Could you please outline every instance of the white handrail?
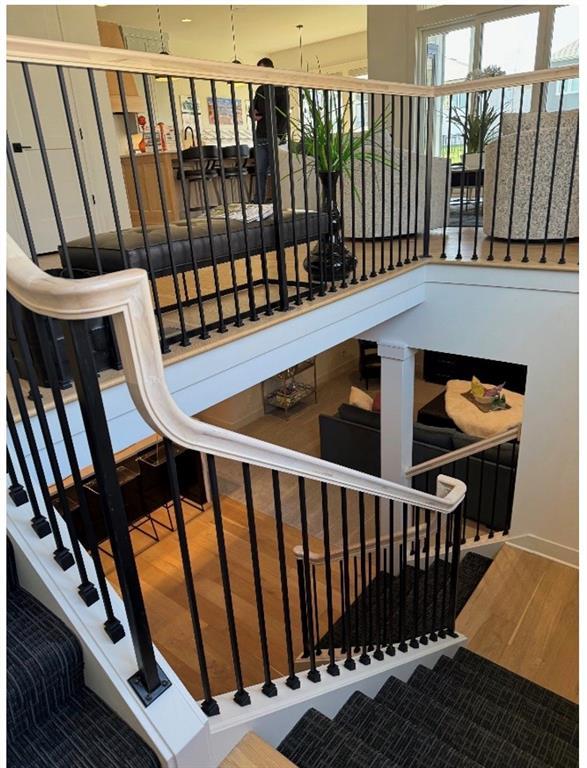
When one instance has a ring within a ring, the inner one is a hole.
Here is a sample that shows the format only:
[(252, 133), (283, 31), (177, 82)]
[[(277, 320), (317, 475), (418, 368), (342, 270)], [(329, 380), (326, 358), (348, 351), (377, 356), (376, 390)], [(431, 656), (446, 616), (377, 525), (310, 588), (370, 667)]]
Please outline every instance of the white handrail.
[(461, 459), (478, 454), (488, 449), (519, 438), (520, 436), (521, 426), (519, 425), (496, 435), (476, 441), (468, 445), (413, 466), (406, 471), (406, 477), (413, 477), (433, 469), (447, 465)]
[(32, 262), (9, 235), (7, 249), (7, 290), (21, 305), (41, 315), (63, 320), (83, 320), (107, 316), (112, 316), (126, 379), (135, 407), (156, 433), (166, 437), (179, 446), (321, 482), (331, 483), (356, 491), (449, 514), (455, 510), (465, 496), (466, 486), (462, 481), (442, 475), (437, 478), (437, 495), (432, 495), (205, 423), (184, 414), (177, 406), (167, 388), (147, 275), (143, 270), (131, 269), (75, 281), (52, 276), (44, 272)]

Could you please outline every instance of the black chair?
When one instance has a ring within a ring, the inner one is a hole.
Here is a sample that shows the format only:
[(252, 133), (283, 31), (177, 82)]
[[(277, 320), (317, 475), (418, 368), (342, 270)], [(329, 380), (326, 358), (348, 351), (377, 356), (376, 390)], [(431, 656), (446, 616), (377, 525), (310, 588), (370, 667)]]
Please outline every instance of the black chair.
[(360, 378), (366, 382), (367, 390), (369, 387), (369, 379), (379, 379), (381, 372), (381, 360), (377, 350), (377, 343), (361, 339), (359, 342), (359, 366)]
[[(182, 157), (184, 169), (184, 177), (188, 184), (188, 206), (191, 212), (203, 209), (203, 194), (198, 186), (211, 181), (216, 198), (215, 206), (221, 204), (219, 185), (220, 158), (217, 145), (204, 145), (200, 148), (195, 146), (182, 150)], [(192, 191), (199, 192), (199, 205), (192, 205)], [(178, 161), (174, 161), (173, 166), (176, 171), (177, 179), (182, 180)]]
[(249, 157), (249, 147), (246, 145), (239, 146), (231, 145), (222, 147), (222, 157), (224, 168), (224, 176), (229, 185), (231, 200), (240, 202), (240, 179), (243, 178), (243, 189), (247, 189), (244, 179), (247, 173), (246, 167)]

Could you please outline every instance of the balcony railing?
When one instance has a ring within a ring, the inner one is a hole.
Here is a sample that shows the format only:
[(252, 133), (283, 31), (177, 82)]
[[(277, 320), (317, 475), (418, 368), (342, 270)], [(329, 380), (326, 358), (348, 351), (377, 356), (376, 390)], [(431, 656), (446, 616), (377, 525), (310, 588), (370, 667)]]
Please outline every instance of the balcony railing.
[[(436, 87), (426, 87), (290, 72), (12, 37), (8, 43), (9, 101), (7, 154), (10, 171), (11, 233), (36, 263), (72, 279), (140, 267), (148, 274), (161, 351), (167, 353), (175, 343), (188, 347), (194, 342), (334, 294), (346, 295), (356, 284), (384, 279), (431, 258), (478, 262), (560, 266), (577, 263), (578, 211), (578, 110), (564, 111), (565, 84), (578, 76), (577, 66)], [(546, 113), (546, 89), (551, 82), (559, 85), (557, 110)], [(106, 90), (106, 73), (120, 111), (114, 118)], [(465, 108), (454, 106), (453, 96), (465, 93)], [(151, 142), (146, 154), (136, 150), (140, 139)], [(150, 131), (137, 118), (137, 101)], [(116, 350), (104, 365), (117, 366)]]

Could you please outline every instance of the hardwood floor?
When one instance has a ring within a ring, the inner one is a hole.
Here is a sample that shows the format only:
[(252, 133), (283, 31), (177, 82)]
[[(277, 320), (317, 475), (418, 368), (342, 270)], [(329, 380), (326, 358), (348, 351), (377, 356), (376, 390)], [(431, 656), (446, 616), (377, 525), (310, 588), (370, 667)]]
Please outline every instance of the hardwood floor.
[(506, 544), (500, 551), (484, 578), (458, 618), (457, 630), (469, 637), (469, 649), (516, 673), (573, 701), (578, 702), (579, 627), (578, 622), (578, 570)]
[(234, 748), (224, 760), (221, 764), (219, 768), (295, 768), (294, 764), (254, 733), (250, 730)]

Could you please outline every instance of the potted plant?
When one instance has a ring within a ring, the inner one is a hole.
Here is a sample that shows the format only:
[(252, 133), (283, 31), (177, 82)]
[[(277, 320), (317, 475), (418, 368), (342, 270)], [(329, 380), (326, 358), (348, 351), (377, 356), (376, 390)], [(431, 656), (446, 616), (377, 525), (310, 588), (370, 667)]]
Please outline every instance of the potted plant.
[[(391, 159), (383, 157), (378, 150), (372, 152), (372, 135), (380, 136), (382, 126), (387, 117), (387, 110), (371, 120), (370, 128), (363, 128), (360, 133), (354, 132), (350, 120), (351, 107), (348, 99), (339, 107), (337, 97), (326, 91), (319, 100), (310, 89), (302, 89), (299, 113), (304, 119), (290, 116), (290, 121), (293, 127), (292, 150), (295, 154), (305, 157), (306, 168), (316, 173), (320, 181), (322, 194), (321, 209), (329, 214), (331, 221), (330, 233), (324, 234), (313, 252), (309, 263), (305, 262), (305, 267), (315, 283), (325, 283), (334, 276), (335, 281), (345, 279), (357, 260), (345, 246), (340, 230), (340, 213), (337, 200), (337, 190), (341, 175), (351, 176), (351, 166), (355, 159), (364, 157), (366, 162), (381, 162), (391, 167)], [(339, 110), (341, 129), (339, 133)]]

